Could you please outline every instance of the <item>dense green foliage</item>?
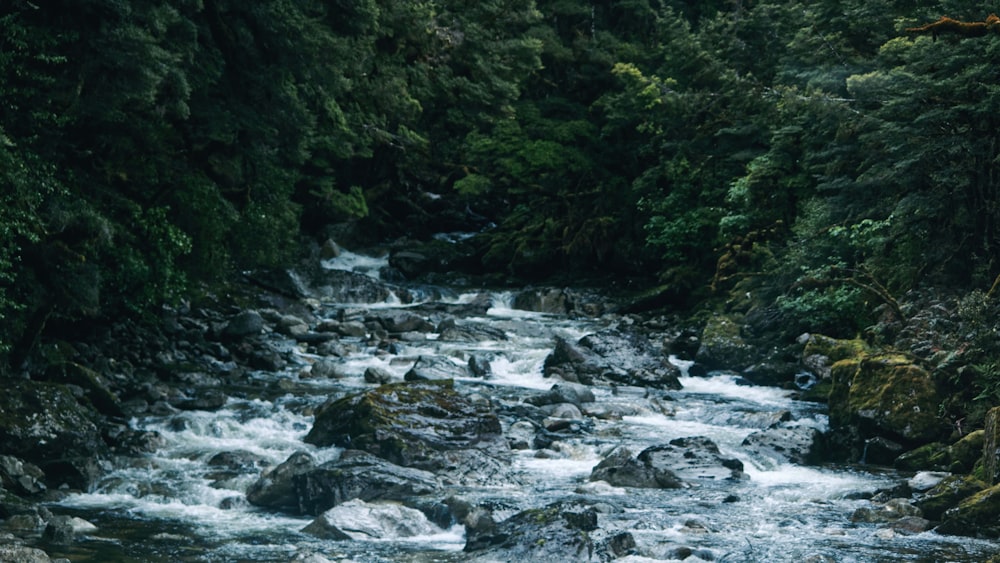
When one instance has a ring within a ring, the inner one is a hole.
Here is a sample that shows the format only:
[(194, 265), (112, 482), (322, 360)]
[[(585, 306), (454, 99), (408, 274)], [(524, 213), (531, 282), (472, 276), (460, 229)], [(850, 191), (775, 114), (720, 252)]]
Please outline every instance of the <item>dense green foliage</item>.
[(792, 318), (849, 334), (868, 323), (873, 305), (926, 281), (987, 290), (1000, 271), (1000, 74), (992, 56), (1000, 51), (1000, 35), (971, 38), (909, 34), (904, 28), (947, 16), (980, 21), (1000, 4), (945, 1), (920, 6), (895, 0), (818, 2), (623, 0), (344, 1), (336, 0), (13, 0), (0, 11), (0, 169), (4, 183), (0, 196), (0, 344), (18, 359), (50, 319), (146, 312), (200, 283), (243, 269), (280, 265), (294, 259), (302, 236), (317, 236), (330, 224), (353, 220), (381, 239), (496, 224), (475, 240), (482, 269), (536, 279), (564, 273), (645, 278), (691, 298), (753, 290)]

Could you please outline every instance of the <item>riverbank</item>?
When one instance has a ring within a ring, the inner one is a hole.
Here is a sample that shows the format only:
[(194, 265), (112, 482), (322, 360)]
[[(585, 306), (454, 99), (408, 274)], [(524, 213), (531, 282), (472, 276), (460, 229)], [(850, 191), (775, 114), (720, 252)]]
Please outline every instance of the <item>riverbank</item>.
[[(156, 322), (116, 324), (78, 339), (48, 342), (30, 379), (12, 381), (4, 411), (3, 526), (10, 549), (44, 548), (55, 556), (93, 560), (110, 538), (127, 554), (139, 537), (171, 550), (192, 541), (196, 561), (221, 541), (187, 527), (196, 524), (275, 535), (266, 545), (298, 544), (295, 553), (275, 548), (259, 560), (302, 560), (352, 552), (321, 541), (342, 534), (359, 541), (329, 514), (307, 541), (297, 530), (350, 501), (349, 520), (389, 502), (419, 511), (429, 523), (418, 535), (455, 560), (522, 555), (540, 542), (551, 550), (586, 549), (604, 559), (636, 557), (669, 560), (734, 553), (739, 534), (751, 534), (731, 520), (750, 517), (730, 505), (761, 507), (776, 492), (815, 480), (821, 488), (795, 496), (766, 528), (781, 537), (781, 523), (813, 495), (834, 508), (800, 522), (815, 543), (801, 555), (835, 554), (841, 542), (828, 543), (820, 526), (836, 528), (874, 553), (918, 553), (926, 539), (953, 560), (980, 560), (988, 545), (947, 540), (929, 531), (940, 521), (958, 532), (993, 537), (981, 507), (990, 505), (981, 469), (982, 444), (948, 418), (939, 380), (972, 368), (935, 346), (950, 342), (948, 301), (936, 296), (902, 303), (908, 319), (876, 330), (913, 343), (907, 353), (893, 355), (875, 338), (846, 341), (811, 335), (776, 344), (774, 334), (759, 329), (758, 313), (737, 308), (686, 319), (635, 306), (638, 300), (591, 290), (551, 288), (499, 291), (414, 283), (385, 260), (343, 253), (320, 268), (251, 276), (228, 295), (165, 311)], [(433, 420), (464, 420), (477, 429), (467, 447), (452, 447), (470, 431), (441, 426), (447, 447), (413, 434), (388, 439), (404, 419), (388, 415), (377, 428), (373, 414), (409, 405), (423, 415), (416, 427), (434, 427)], [(396, 528), (380, 557), (420, 557), (421, 548), (394, 551), (402, 541)], [(535, 499), (474, 491), (525, 485), (526, 478)], [(318, 433), (320, 420), (358, 420), (362, 426)], [(865, 477), (829, 474), (829, 462), (848, 463)], [(367, 483), (350, 487), (330, 476), (344, 473), (369, 475)], [(334, 405), (351, 399), (378, 406), (344, 413)], [(666, 499), (703, 511), (656, 512)], [(165, 537), (150, 535), (150, 519), (176, 528)], [(655, 526), (622, 516), (642, 505)], [(429, 444), (421, 454), (390, 454), (404, 444)], [(419, 393), (403, 392), (441, 379), (457, 383)], [(100, 514), (97, 531), (70, 516)], [(912, 534), (922, 539), (881, 546), (877, 542)], [(934, 489), (942, 470), (961, 474)], [(927, 396), (913, 397), (914, 381), (926, 383)], [(195, 483), (176, 480), (187, 471), (199, 475)], [(967, 509), (945, 516), (967, 498)]]

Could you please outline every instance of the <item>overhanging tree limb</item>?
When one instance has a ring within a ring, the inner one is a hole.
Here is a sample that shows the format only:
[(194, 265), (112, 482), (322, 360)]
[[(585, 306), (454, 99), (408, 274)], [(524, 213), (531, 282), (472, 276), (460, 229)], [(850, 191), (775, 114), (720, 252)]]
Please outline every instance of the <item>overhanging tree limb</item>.
[(959, 35), (963, 37), (980, 37), (985, 35), (990, 32), (1000, 31), (1000, 18), (995, 14), (990, 14), (984, 21), (968, 22), (964, 22), (943, 16), (937, 21), (932, 23), (917, 27), (906, 28), (905, 31), (912, 33), (931, 33), (935, 41), (939, 33), (949, 33)]

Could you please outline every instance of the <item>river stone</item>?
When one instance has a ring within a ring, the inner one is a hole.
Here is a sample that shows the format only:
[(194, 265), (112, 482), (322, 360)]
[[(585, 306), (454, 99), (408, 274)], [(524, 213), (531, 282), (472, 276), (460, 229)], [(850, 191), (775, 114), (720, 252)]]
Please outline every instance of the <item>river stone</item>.
[(366, 452), (355, 450), (345, 450), (339, 459), (324, 464), (293, 476), (293, 484), (300, 514), (319, 514), (342, 503), (356, 499), (365, 501), (384, 500), (396, 501), (436, 492), (440, 488), (433, 473), (396, 465)]
[(584, 385), (567, 382), (555, 384), (547, 391), (526, 398), (525, 402), (538, 406), (567, 403), (580, 407), (585, 403), (592, 403), (596, 400), (593, 391), (588, 387)]
[(946, 510), (956, 506), (963, 500), (987, 488), (986, 483), (970, 475), (953, 475), (944, 479), (920, 497), (915, 504), (922, 511), (924, 516), (932, 520), (940, 520)]
[(722, 456), (716, 444), (706, 437), (688, 437), (671, 440), (668, 444), (649, 447), (637, 456), (638, 461), (651, 467), (669, 469), (685, 480), (718, 480), (722, 479), (735, 480), (745, 479), (742, 462), (734, 458), (726, 458)]
[(454, 362), (451, 358), (440, 356), (425, 356), (421, 355), (416, 361), (411, 369), (407, 371), (404, 377), (404, 381), (420, 381), (449, 380), (458, 377), (467, 377), (470, 375), (467, 366)]
[(994, 407), (987, 412), (984, 424), (984, 441), (982, 457), (982, 464), (987, 484), (992, 485), (1000, 482), (1000, 407)]
[(408, 302), (411, 296), (406, 291), (394, 286), (390, 286), (367, 275), (341, 270), (321, 269), (316, 272), (312, 280), (313, 290), (315, 296), (325, 301), (340, 303), (375, 303), (384, 302), (394, 294), (403, 302)]
[(474, 343), (496, 341), (506, 341), (508, 338), (506, 332), (501, 329), (494, 327), (484, 323), (466, 322), (459, 324), (453, 319), (449, 319), (439, 324), (436, 330), (439, 333), (438, 340), (446, 342), (457, 342)]
[(514, 296), (513, 303), (513, 308), (516, 309), (536, 312), (558, 314), (567, 314), (571, 307), (570, 299), (564, 290), (553, 288), (548, 289), (531, 289), (525, 290)]
[(375, 366), (371, 366), (365, 369), (363, 376), (364, 380), (368, 383), (372, 383), (381, 385), (392, 382), (395, 379), (392, 373), (384, 369)]
[(88, 404), (79, 403), (68, 388), (62, 385), (10, 379), (5, 384), (4, 392), (0, 396), (0, 453), (10, 455), (38, 465), (45, 474), (47, 484), (51, 489), (67, 483), (72, 488), (85, 489), (100, 476), (99, 460), (108, 456), (110, 451), (97, 426), (101, 416)]
[(32, 495), (44, 492), (46, 488), (43, 482), (45, 476), (43, 471), (35, 465), (12, 456), (0, 455), (0, 490), (6, 489), (21, 495)]
[(554, 351), (545, 359), (543, 371), (546, 377), (558, 377), (566, 381), (592, 385), (596, 380), (620, 384), (663, 389), (680, 389), (679, 377), (680, 369), (669, 361), (662, 351), (654, 347), (647, 337), (637, 332), (617, 329), (608, 329), (582, 337), (577, 343), (571, 343), (560, 337), (556, 338)]
[(435, 381), (394, 383), (328, 402), (317, 410), (314, 425), (305, 438), (306, 442), (322, 447), (335, 446), (364, 450), (398, 465), (433, 471), (446, 469), (452, 464), (441, 453), (458, 450), (480, 450), (504, 461), (509, 455), (509, 449), (502, 435), (500, 421), (489, 405), (464, 396), (455, 391), (453, 381)]
[(684, 485), (681, 479), (667, 467), (653, 465), (648, 457), (641, 460), (634, 458), (628, 448), (619, 446), (593, 469), (590, 477), (590, 481), (604, 481), (613, 486), (622, 487), (645, 488), (682, 488)]
[(368, 318), (376, 321), (387, 331), (392, 334), (397, 334), (411, 332), (419, 332), (423, 333), (435, 331), (435, 326), (422, 317), (411, 312), (407, 311), (390, 311)]
[(340, 371), (340, 367), (337, 362), (327, 359), (321, 359), (313, 363), (308, 373), (309, 377), (313, 378), (330, 379), (343, 377)]
[(263, 317), (256, 311), (244, 311), (231, 318), (224, 327), (222, 331), (222, 335), (229, 338), (242, 338), (259, 334), (263, 331), (264, 325)]
[(851, 522), (872, 523), (886, 523), (893, 522), (905, 517), (922, 517), (923, 515), (920, 509), (913, 504), (909, 499), (903, 498), (894, 498), (879, 506), (873, 507), (864, 507), (856, 509), (851, 517)]
[(264, 471), (261, 477), (246, 490), (247, 501), (254, 505), (298, 514), (300, 510), (294, 479), (298, 475), (308, 472), (316, 467), (316, 460), (309, 454), (305, 452), (295, 452), (287, 460), (271, 469)]
[(756, 457), (774, 459), (784, 463), (791, 463), (803, 465), (811, 465), (821, 462), (823, 456), (822, 433), (814, 428), (799, 426), (782, 426), (753, 432), (744, 439), (741, 445)]
[(325, 539), (342, 540), (350, 540), (395, 539), (440, 533), (441, 529), (433, 525), (421, 511), (394, 503), (369, 503), (356, 499), (339, 505), (325, 512), (304, 528), (303, 532)]
[(45, 552), (40, 549), (22, 546), (10, 545), (0, 545), (0, 561), (8, 562), (27, 563), (51, 563), (52, 559)]

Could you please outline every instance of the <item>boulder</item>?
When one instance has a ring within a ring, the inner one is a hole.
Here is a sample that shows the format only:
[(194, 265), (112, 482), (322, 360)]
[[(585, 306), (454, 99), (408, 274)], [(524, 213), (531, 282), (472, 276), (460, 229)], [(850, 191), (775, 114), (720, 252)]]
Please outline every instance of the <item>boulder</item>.
[(895, 468), (906, 471), (918, 471), (922, 470), (945, 471), (953, 473), (968, 473), (972, 471), (976, 463), (982, 456), (985, 439), (985, 431), (977, 430), (964, 436), (955, 443), (950, 445), (940, 442), (933, 442), (919, 447), (899, 455), (894, 462)]
[(49, 563), (53, 560), (45, 552), (39, 549), (24, 546), (10, 545), (0, 545), (0, 561), (23, 563)]
[(957, 506), (945, 511), (942, 517), (942, 522), (935, 530), (940, 533), (945, 534), (980, 537), (993, 539), (1000, 538), (1000, 485), (995, 485), (970, 496), (960, 502)]
[(263, 317), (256, 311), (244, 311), (231, 318), (226, 324), (222, 330), (222, 335), (227, 338), (236, 339), (259, 334), (263, 331), (264, 325)]
[(637, 456), (638, 461), (654, 468), (670, 469), (682, 479), (694, 481), (713, 480), (740, 480), (746, 478), (743, 472), (743, 464), (738, 459), (722, 457), (717, 445), (708, 438), (699, 436), (673, 439), (667, 444), (653, 446), (646, 449)]
[(458, 377), (466, 377), (471, 376), (467, 366), (454, 362), (451, 358), (440, 356), (420, 356), (409, 371), (404, 374), (404, 380), (409, 381), (420, 381), (449, 380)]
[(37, 466), (12, 456), (0, 455), (0, 489), (6, 489), (21, 495), (33, 495), (41, 493), (47, 489), (43, 482), (45, 477), (44, 472)]
[(479, 533), (468, 534), (464, 551), (471, 556), (471, 561), (606, 561), (623, 555), (635, 545), (634, 538), (625, 538), (620, 534), (607, 534), (598, 528), (598, 513), (594, 508), (571, 503), (555, 503), (544, 507), (525, 510)]
[(612, 328), (585, 336), (573, 344), (557, 336), (554, 351), (545, 359), (543, 371), (546, 377), (558, 377), (564, 380), (589, 385), (599, 380), (612, 383), (662, 389), (681, 389), (678, 378), (681, 373), (679, 368), (671, 363), (661, 350), (653, 346), (647, 337), (637, 332)]
[(757, 354), (755, 348), (746, 342), (741, 335), (741, 320), (736, 317), (721, 314), (712, 316), (707, 322), (702, 332), (700, 340), (700, 346), (695, 356), (695, 360), (711, 369), (727, 369), (739, 371), (751, 366), (757, 360)]
[(864, 439), (881, 436), (911, 447), (932, 442), (944, 436), (948, 429), (937, 416), (937, 408), (941, 401), (930, 373), (902, 356), (881, 355), (837, 361), (831, 368), (832, 386), (829, 398), (831, 433), (851, 432)]
[(818, 463), (822, 461), (824, 450), (823, 446), (822, 433), (816, 429), (803, 426), (783, 425), (778, 427), (770, 428), (754, 432), (747, 436), (741, 445), (759, 459), (764, 458), (776, 460), (782, 463), (791, 463), (803, 465), (809, 465)]
[(470, 322), (456, 323), (452, 318), (441, 323), (437, 328), (439, 335), (438, 340), (446, 342), (459, 342), (474, 343), (494, 341), (506, 341), (508, 338), (506, 332), (501, 329), (482, 323)]
[(398, 465), (432, 471), (447, 470), (454, 462), (442, 453), (476, 449), (506, 464), (510, 452), (502, 435), (500, 421), (490, 405), (481, 401), (474, 401), (458, 393), (451, 380), (435, 381), (394, 383), (328, 402), (317, 410), (314, 425), (305, 438), (305, 442), (320, 446), (338, 446), (366, 451)]
[(394, 503), (370, 503), (356, 499), (339, 505), (323, 513), (303, 529), (303, 532), (323, 539), (348, 540), (395, 539), (440, 533), (441, 529), (432, 524), (421, 511)]
[(922, 511), (912, 504), (909, 499), (901, 498), (897, 498), (889, 500), (883, 504), (872, 507), (864, 507), (856, 509), (851, 517), (851, 522), (866, 523), (888, 523), (897, 521), (905, 517), (922, 517)]
[(0, 397), (0, 454), (7, 454), (38, 465), (44, 473), (50, 489), (65, 485), (84, 490), (100, 476), (99, 460), (111, 454), (99, 428), (100, 416), (90, 405), (79, 403), (69, 389), (63, 385), (22, 380), (8, 380)]
[(987, 488), (987, 484), (969, 475), (955, 475), (947, 477), (920, 497), (915, 504), (922, 511), (924, 516), (932, 520), (940, 520), (947, 510), (956, 506), (963, 500)]
[(554, 288), (549, 288), (545, 289), (530, 289), (522, 291), (513, 297), (513, 308), (522, 310), (545, 313), (560, 314), (564, 314), (568, 313), (572, 306), (571, 302), (566, 291)]
[(299, 512), (306, 514), (319, 514), (343, 503), (357, 499), (364, 501), (399, 501), (436, 492), (440, 488), (434, 474), (417, 469), (398, 466), (366, 452), (355, 450), (345, 450), (339, 459), (331, 461), (293, 476), (292, 481)]
[(373, 366), (366, 368), (363, 377), (367, 383), (380, 384), (378, 385), (385, 384), (392, 382), (395, 378), (391, 372), (378, 367)]
[(535, 406), (540, 406), (564, 403), (570, 403), (580, 408), (585, 403), (592, 403), (596, 400), (593, 391), (585, 385), (568, 382), (554, 384), (548, 391), (529, 396), (524, 401)]
[(316, 467), (316, 460), (309, 454), (305, 452), (295, 452), (286, 461), (263, 473), (261, 477), (248, 488), (246, 493), (247, 501), (254, 505), (292, 513), (300, 513), (300, 508), (299, 498), (296, 490), (295, 477), (310, 471)]
[(682, 488), (684, 485), (681, 479), (667, 467), (653, 465), (648, 457), (641, 460), (634, 458), (629, 450), (624, 447), (619, 447), (593, 468), (590, 478), (591, 481), (605, 481), (613, 486), (639, 488)]
[(326, 301), (340, 303), (379, 303), (388, 300), (390, 296), (395, 295), (404, 302), (410, 301), (411, 297), (408, 292), (400, 288), (386, 284), (376, 279), (366, 275), (343, 270), (321, 269), (315, 273), (312, 282), (314, 295)]
[(434, 332), (435, 326), (421, 316), (408, 311), (388, 311), (367, 318), (377, 321), (389, 334), (397, 334), (409, 332)]

